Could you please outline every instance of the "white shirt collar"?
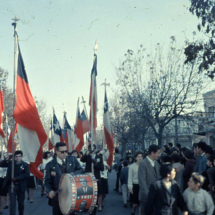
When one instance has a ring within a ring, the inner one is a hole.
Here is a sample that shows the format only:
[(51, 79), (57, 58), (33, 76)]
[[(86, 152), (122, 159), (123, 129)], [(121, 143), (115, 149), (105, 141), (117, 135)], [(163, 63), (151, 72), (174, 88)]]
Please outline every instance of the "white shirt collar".
[[(63, 161), (64, 160), (62, 160), (57, 157), (57, 163), (61, 165), (62, 165)], [(64, 161), (65, 163), (65, 158)]]
[(154, 167), (155, 165), (155, 161), (151, 159), (147, 156), (147, 158), (152, 166)]

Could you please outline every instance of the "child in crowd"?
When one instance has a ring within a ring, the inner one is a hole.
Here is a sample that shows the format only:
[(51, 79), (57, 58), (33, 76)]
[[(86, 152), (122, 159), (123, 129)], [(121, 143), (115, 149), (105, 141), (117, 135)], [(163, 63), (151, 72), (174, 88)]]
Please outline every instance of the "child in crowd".
[(194, 214), (203, 215), (212, 215), (214, 210), (214, 206), (212, 198), (209, 193), (201, 188), (204, 182), (204, 177), (201, 175), (197, 173), (193, 173), (188, 183), (188, 187), (183, 194), (184, 199), (187, 205), (189, 211), (189, 215), (196, 215)]

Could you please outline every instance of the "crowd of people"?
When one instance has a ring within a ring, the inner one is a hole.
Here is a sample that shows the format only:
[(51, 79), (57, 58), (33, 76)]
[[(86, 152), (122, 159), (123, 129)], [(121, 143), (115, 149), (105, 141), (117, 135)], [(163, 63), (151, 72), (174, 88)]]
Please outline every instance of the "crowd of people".
[[(69, 153), (65, 143), (60, 142), (55, 145), (55, 153), (44, 152), (43, 163), (39, 166), (39, 170), (44, 173), (44, 180), (38, 180), (30, 173), (28, 164), (22, 160), (23, 156), (23, 151), (17, 150), (14, 155), (15, 160), (14, 167), (14, 176), (11, 175), (12, 169), (11, 155), (5, 154), (4, 159), (0, 161), (0, 214), (3, 214), (3, 207), (10, 210), (10, 215), (16, 215), (16, 201), (18, 204), (19, 215), (24, 215), (24, 201), (26, 191), (28, 201), (33, 204), (34, 190), (38, 184), (41, 186), (41, 197), (45, 196), (49, 198), (48, 203), (52, 208), (52, 215), (62, 215), (58, 196), (61, 176), (66, 173), (74, 175), (79, 174), (93, 173), (98, 185), (98, 193), (97, 206), (91, 212), (92, 215), (103, 211), (104, 201), (106, 196), (109, 192), (108, 187), (108, 174), (112, 169), (116, 171), (116, 186), (114, 190), (122, 194), (122, 206), (125, 208), (132, 207), (132, 215), (136, 214), (143, 215), (192, 215), (196, 214), (201, 215), (214, 215), (215, 185), (215, 154), (212, 147), (203, 142), (195, 143), (192, 148), (182, 147), (178, 143), (174, 148), (172, 142), (160, 148), (156, 145), (150, 145), (148, 149), (143, 152), (138, 150), (133, 156), (129, 151), (123, 159), (117, 148), (115, 149), (114, 162), (112, 166), (109, 166), (103, 150), (89, 147), (84, 153), (74, 150)], [(87, 185), (86, 179), (80, 178), (81, 187), (77, 191), (78, 195), (84, 195), (87, 189), (91, 193), (92, 187)], [(83, 211), (86, 206), (87, 202), (83, 200), (84, 206), (80, 204), (80, 211)]]
[(215, 153), (212, 147), (203, 142), (194, 143), (192, 148), (186, 147), (182, 147), (178, 143), (174, 148), (172, 142), (160, 148), (156, 145), (150, 145), (148, 149), (144, 152), (139, 151), (133, 157), (129, 152), (123, 160), (120, 155), (118, 149), (115, 150), (115, 166), (117, 177), (115, 191), (122, 193), (123, 207), (127, 208), (131, 203), (132, 211), (132, 215), (134, 215), (139, 206), (139, 215), (175, 215), (179, 214), (190, 215), (198, 214), (203, 215), (211, 215), (215, 214), (214, 210), (215, 190)]

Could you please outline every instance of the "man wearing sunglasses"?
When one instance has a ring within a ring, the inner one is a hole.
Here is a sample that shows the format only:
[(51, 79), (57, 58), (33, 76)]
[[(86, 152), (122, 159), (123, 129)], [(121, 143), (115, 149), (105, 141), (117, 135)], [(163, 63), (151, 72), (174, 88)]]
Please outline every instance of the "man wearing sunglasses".
[(53, 208), (53, 215), (62, 215), (61, 211), (60, 210), (58, 199), (58, 195), (57, 193), (61, 176), (66, 173), (77, 174), (82, 173), (82, 168), (76, 157), (72, 156), (68, 156), (68, 152), (66, 144), (62, 142), (58, 142), (55, 146), (57, 156), (51, 161), (46, 165), (45, 182), (46, 191), (47, 191), (49, 198), (49, 203)]

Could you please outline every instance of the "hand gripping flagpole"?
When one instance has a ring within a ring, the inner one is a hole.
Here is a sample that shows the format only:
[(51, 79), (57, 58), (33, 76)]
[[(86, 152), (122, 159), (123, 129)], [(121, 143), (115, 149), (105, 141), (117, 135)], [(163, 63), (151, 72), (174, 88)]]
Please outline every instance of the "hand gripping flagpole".
[[(12, 25), (14, 28), (14, 72), (13, 89), (13, 110), (15, 109), (16, 93), (16, 84), (17, 66), (18, 56), (17, 52), (18, 52), (17, 46), (18, 48), (17, 33), (17, 23), (19, 20), (15, 15), (15, 18), (11, 20), (15, 21), (12, 24)], [(12, 139), (12, 169), (11, 178), (14, 178), (14, 156), (15, 148), (14, 143), (15, 125), (15, 120), (13, 120)], [(14, 184), (12, 180), (11, 187), (11, 191), (13, 194), (14, 190)]]

